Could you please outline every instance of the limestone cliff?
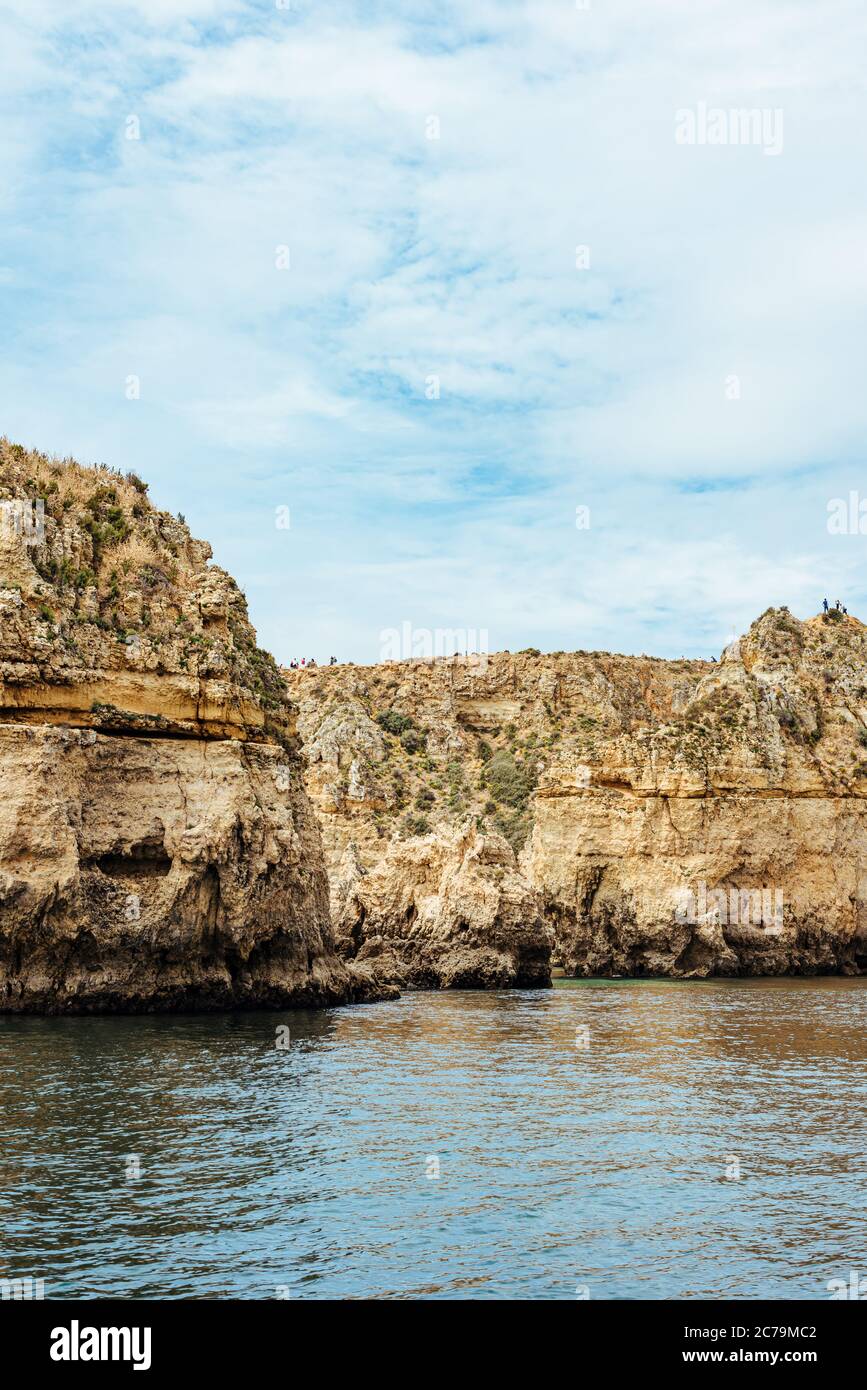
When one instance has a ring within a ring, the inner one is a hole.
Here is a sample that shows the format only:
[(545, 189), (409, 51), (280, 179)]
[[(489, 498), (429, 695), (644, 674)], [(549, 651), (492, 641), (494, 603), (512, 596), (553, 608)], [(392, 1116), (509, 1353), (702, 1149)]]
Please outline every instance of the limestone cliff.
[(517, 870), (513, 853), (505, 840), (496, 834), (481, 835), (470, 822), (437, 834), (392, 841), (367, 870), (350, 842), (336, 879), (334, 905), (338, 945), (345, 955), (372, 966), (378, 976), (402, 986), (421, 988), (477, 988), (544, 987), (550, 983), (550, 951), (539, 899)]
[[(437, 982), (430, 955), (438, 940), (454, 948), (468, 927), (480, 944), (488, 922), (507, 921), (512, 983), (521, 982), (521, 941), (536, 979), (542, 929), (567, 974), (694, 977), (717, 974), (862, 973), (867, 967), (867, 684), (867, 631), (858, 620), (836, 613), (799, 622), (785, 609), (769, 610), (714, 663), (590, 653), (499, 653), (478, 664), (459, 660), (286, 671), (309, 757), (306, 781), (321, 822), (339, 945), (347, 956), (391, 958), (411, 981), (406, 962), (419, 959), (419, 979)], [(461, 853), (472, 855), (472, 887), (462, 914), (451, 886)]]
[(192, 538), (183, 521), (150, 505), (145, 484), (134, 475), (53, 460), (0, 441), (0, 1010), (66, 1012), (324, 1004), (381, 994), (364, 969), (346, 965), (334, 952), (320, 834), (302, 784), (295, 713), (274, 660), (257, 648), (243, 596), (229, 575), (209, 563), (210, 547)]

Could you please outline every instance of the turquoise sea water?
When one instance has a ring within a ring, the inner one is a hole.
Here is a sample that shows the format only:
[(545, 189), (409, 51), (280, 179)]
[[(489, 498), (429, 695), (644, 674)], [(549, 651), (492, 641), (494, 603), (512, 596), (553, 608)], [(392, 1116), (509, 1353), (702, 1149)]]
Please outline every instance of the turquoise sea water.
[(0, 1278), (43, 1278), (50, 1297), (255, 1298), (576, 1298), (828, 1298), (827, 1281), (867, 1269), (865, 1154), (867, 1150), (867, 981), (825, 980), (722, 982), (564, 982), (552, 991), (411, 994), (393, 1003), (311, 1013), (76, 1019), (0, 1018)]

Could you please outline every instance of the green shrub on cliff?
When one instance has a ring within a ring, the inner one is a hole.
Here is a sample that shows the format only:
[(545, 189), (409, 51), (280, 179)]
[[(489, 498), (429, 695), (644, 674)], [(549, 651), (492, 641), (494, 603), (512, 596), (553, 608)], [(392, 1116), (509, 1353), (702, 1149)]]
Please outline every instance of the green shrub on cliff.
[(534, 771), (530, 765), (517, 761), (513, 754), (505, 750), (498, 750), (486, 764), (483, 775), (484, 784), (494, 800), (521, 812), (525, 808), (535, 783)]
[(117, 488), (109, 486), (97, 487), (86, 502), (86, 509), (91, 514), (82, 520), (82, 526), (91, 536), (96, 554), (102, 548), (116, 544), (125, 539), (129, 534), (129, 524), (122, 507), (119, 503)]
[(412, 717), (398, 713), (395, 709), (379, 713), (376, 717), (376, 721), (382, 729), (391, 734), (399, 736), (413, 727)]
[(410, 727), (403, 732), (400, 736), (400, 742), (405, 751), (409, 754), (414, 754), (424, 749), (426, 745), (426, 736), (414, 728)]
[(494, 827), (503, 835), (517, 855), (525, 844), (532, 827), (532, 817), (525, 811), (506, 812), (501, 810), (493, 818)]
[(402, 838), (418, 835), (419, 836), (427, 834), (430, 830), (430, 822), (423, 816), (415, 816), (409, 815), (405, 817), (401, 827), (402, 834)]

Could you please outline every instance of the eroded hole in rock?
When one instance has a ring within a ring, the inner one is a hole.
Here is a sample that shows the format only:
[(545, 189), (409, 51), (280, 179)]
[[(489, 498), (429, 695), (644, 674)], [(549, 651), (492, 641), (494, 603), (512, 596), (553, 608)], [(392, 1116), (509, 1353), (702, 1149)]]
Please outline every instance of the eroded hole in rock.
[(165, 852), (163, 845), (144, 842), (130, 848), (127, 853), (113, 853), (95, 857), (87, 861), (87, 867), (96, 868), (108, 877), (121, 878), (165, 877), (172, 867), (172, 860)]

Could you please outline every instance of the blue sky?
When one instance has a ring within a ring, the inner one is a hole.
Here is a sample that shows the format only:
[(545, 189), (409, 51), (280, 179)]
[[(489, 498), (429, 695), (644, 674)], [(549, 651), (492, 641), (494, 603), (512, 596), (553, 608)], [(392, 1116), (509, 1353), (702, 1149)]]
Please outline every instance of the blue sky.
[[(828, 500), (866, 489), (863, 338), (867, 297), (867, 213), (863, 191), (865, 16), (860, 0), (593, 1), (586, 11), (569, 0), (287, 4), (238, 0), (67, 0), (59, 7), (14, 0), (1, 11), (0, 431), (31, 446), (140, 471), (158, 504), (182, 513), (244, 587), (262, 643), (277, 655), (376, 661), (386, 628), (486, 629), (490, 648), (609, 649), (678, 656), (712, 654), (771, 603), (807, 617), (827, 594), (865, 616), (865, 536), (827, 533)], [(675, 112), (699, 105), (782, 111), (783, 148), (677, 144)], [(590, 507), (590, 527), (576, 529), (576, 506)], [(140, 399), (126, 399), (127, 377), (140, 378)], [(276, 508), (290, 508), (290, 529), (275, 526)]]

